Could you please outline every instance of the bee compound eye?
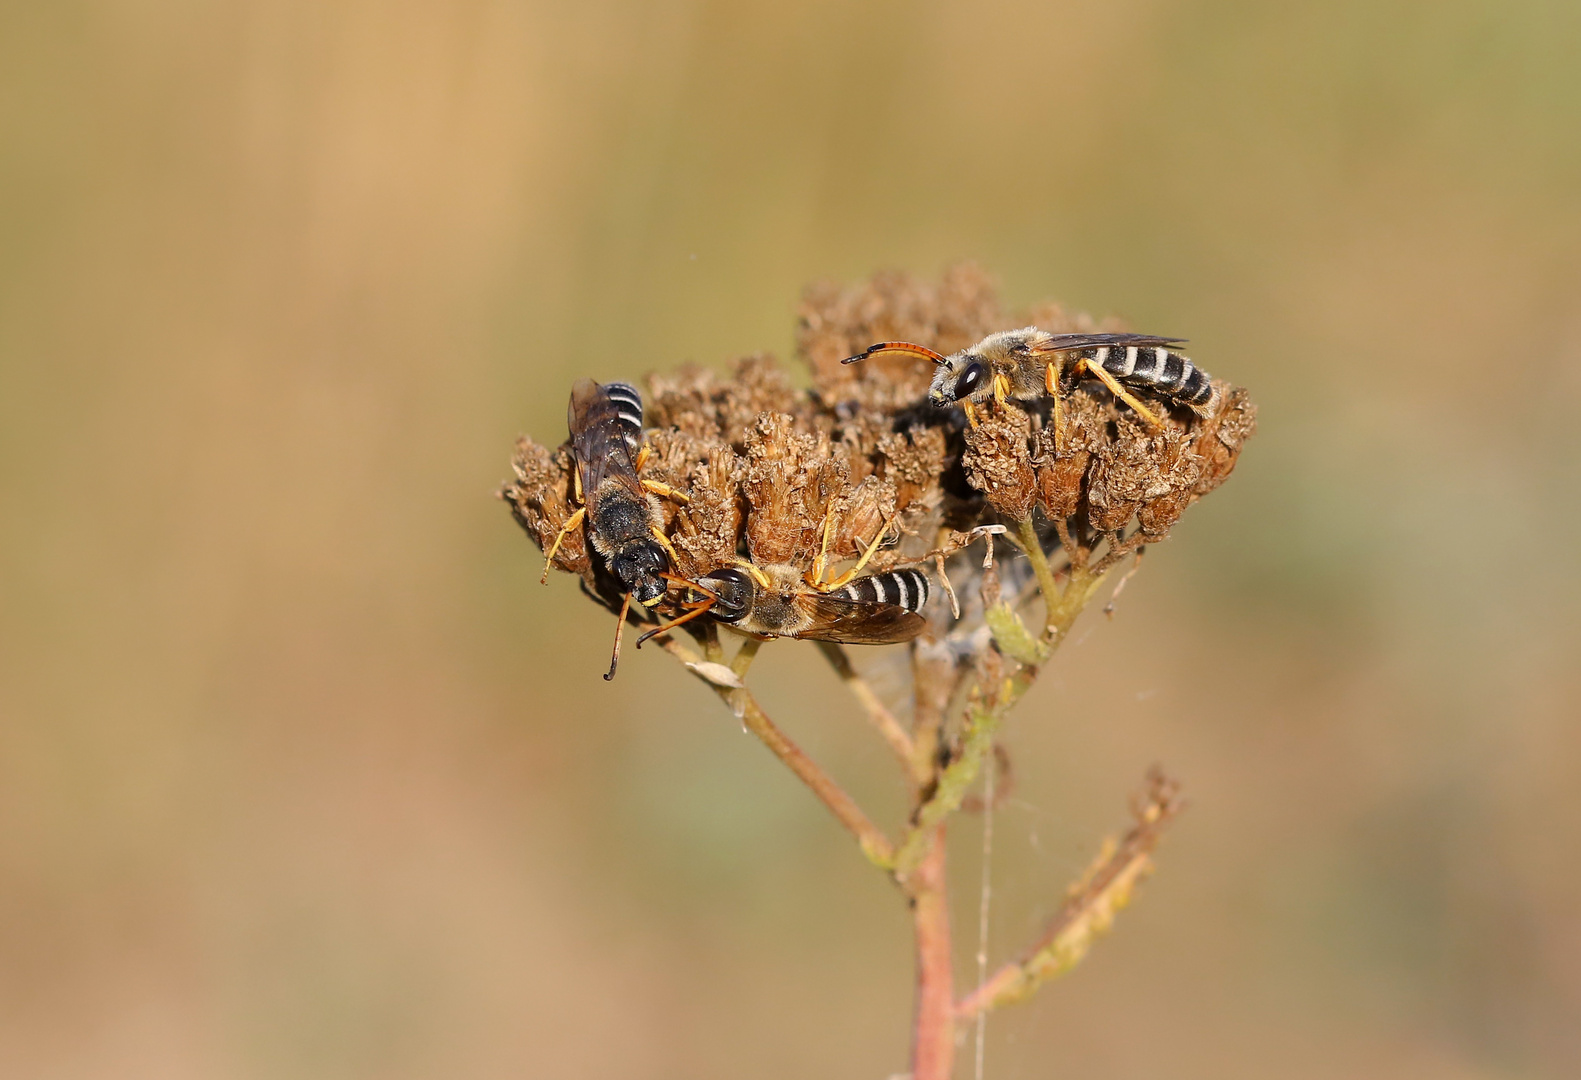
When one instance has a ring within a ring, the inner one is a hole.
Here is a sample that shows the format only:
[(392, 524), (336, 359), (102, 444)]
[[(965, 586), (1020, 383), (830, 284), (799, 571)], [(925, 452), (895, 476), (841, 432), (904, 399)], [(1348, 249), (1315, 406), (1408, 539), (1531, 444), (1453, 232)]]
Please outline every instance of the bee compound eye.
[(971, 362), (963, 372), (957, 385), (957, 397), (964, 397), (972, 393), (980, 383), (984, 374), (983, 365), (977, 362)]
[(724, 569), (700, 580), (716, 597), (715, 616), (724, 621), (735, 621), (745, 616), (753, 604), (754, 586), (751, 580), (744, 572), (733, 569)]

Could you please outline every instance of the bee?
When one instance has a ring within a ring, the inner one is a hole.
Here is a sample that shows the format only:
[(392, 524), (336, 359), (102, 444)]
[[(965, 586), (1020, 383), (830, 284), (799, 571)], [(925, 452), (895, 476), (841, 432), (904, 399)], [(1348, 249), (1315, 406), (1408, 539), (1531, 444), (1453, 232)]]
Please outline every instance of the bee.
[(658, 495), (685, 502), (688, 497), (664, 484), (642, 479), (639, 474), (650, 453), (641, 443), (643, 405), (639, 391), (620, 381), (602, 385), (582, 377), (573, 386), (568, 407), (568, 425), (575, 462), (575, 500), (582, 504), (567, 520), (547, 552), (542, 583), (546, 583), (551, 562), (566, 536), (586, 521), (588, 543), (602, 558), (625, 592), (609, 671), (604, 679), (612, 680), (618, 663), (621, 635), (633, 598), (644, 607), (656, 606), (668, 590), (666, 578), (677, 556), (662, 528)]
[(743, 560), (683, 584), (701, 597), (682, 601), (683, 615), (642, 635), (637, 644), (705, 614), (750, 634), (854, 644), (900, 644), (916, 638), (928, 624), (921, 612), (929, 597), (929, 582), (924, 572), (908, 568), (853, 578), (837, 586), (818, 586), (810, 583), (796, 566), (784, 563), (761, 567)]
[(1034, 327), (991, 334), (971, 347), (947, 356), (910, 342), (881, 342), (842, 362), (850, 364), (888, 351), (928, 358), (939, 366), (929, 387), (929, 400), (937, 408), (960, 402), (973, 426), (978, 422), (976, 412), (991, 396), (1001, 407), (1006, 399), (1031, 400), (1047, 395), (1054, 399), (1056, 432), (1060, 423), (1060, 396), (1086, 375), (1096, 378), (1154, 428), (1161, 426), (1161, 419), (1126, 388), (1135, 387), (1206, 416), (1213, 412), (1219, 398), (1208, 374), (1175, 349), (1184, 339), (1127, 333), (1052, 334)]
[(745, 632), (768, 637), (800, 638), (852, 644), (886, 644), (912, 641), (928, 624), (920, 613), (930, 596), (927, 575), (911, 568), (859, 576), (889, 534), (895, 518), (884, 522), (854, 567), (828, 581), (829, 551), (835, 520), (833, 507), (825, 517), (821, 548), (808, 573), (789, 563), (758, 565), (746, 559), (736, 559), (733, 564), (690, 581), (670, 579), (701, 597), (681, 601), (682, 616), (642, 635), (638, 644), (707, 613)]

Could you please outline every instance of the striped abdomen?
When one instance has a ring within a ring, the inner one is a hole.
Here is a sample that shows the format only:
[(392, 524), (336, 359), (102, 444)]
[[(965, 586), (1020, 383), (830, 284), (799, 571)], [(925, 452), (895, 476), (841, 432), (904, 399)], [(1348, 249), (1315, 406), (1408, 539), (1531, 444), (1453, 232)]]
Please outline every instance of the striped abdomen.
[(857, 578), (829, 595), (862, 603), (881, 603), (897, 606), (912, 612), (920, 612), (929, 597), (929, 583), (926, 575), (917, 569), (903, 569)]
[(1190, 407), (1199, 412), (1207, 411), (1215, 395), (1209, 376), (1184, 355), (1162, 346), (1133, 346), (1104, 346), (1083, 350), (1081, 355), (1092, 363), (1097, 364), (1122, 383), (1152, 392), (1164, 398)]
[(586, 422), (589, 427), (608, 424), (619, 430), (630, 447), (634, 448), (641, 443), (644, 410), (642, 399), (638, 390), (631, 385), (621, 382), (612, 382), (599, 386), (599, 399), (589, 408)]

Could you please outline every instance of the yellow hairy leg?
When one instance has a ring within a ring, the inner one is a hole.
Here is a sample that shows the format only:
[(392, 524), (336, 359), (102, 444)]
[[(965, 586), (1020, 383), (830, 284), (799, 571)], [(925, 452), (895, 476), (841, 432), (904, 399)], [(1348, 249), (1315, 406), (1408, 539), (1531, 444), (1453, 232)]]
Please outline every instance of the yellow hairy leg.
[(898, 512), (885, 521), (856, 564), (852, 568), (833, 580), (826, 582), (820, 581), (821, 575), (808, 582), (815, 588), (822, 592), (828, 592), (842, 587), (855, 578), (874, 556), (891, 527), (898, 517)]
[(573, 530), (581, 525), (586, 515), (586, 507), (581, 507), (575, 511), (562, 527), (546, 555), (544, 570), (539, 584), (546, 584), (553, 559), (566, 536)]
[(1123, 387), (1116, 378), (1099, 364), (1083, 359), (1080, 365), (1081, 369), (1097, 377), (1119, 399), (1123, 401), (1155, 429), (1162, 427), (1162, 420), (1144, 404)]

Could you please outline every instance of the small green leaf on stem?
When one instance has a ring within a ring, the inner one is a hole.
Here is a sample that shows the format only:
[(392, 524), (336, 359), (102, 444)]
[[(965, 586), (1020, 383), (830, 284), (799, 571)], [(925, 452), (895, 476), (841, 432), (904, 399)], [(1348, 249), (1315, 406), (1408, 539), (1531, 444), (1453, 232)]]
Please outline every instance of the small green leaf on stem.
[(1000, 650), (1007, 656), (1029, 666), (1037, 666), (1047, 661), (1051, 652), (1049, 646), (1035, 637), (1010, 605), (1002, 601), (986, 609), (985, 620)]

